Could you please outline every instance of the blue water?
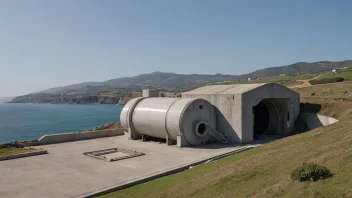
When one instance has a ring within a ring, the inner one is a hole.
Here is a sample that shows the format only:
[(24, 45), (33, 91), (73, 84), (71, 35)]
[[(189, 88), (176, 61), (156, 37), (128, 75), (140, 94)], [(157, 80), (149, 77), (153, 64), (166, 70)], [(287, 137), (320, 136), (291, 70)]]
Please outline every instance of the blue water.
[(61, 104), (57, 105), (51, 104), (0, 104), (0, 143), (13, 141), (17, 141), (37, 139), (46, 134), (53, 134), (77, 131), (92, 129), (98, 126), (111, 122), (120, 120), (120, 113), (123, 107), (120, 105), (67, 105)]

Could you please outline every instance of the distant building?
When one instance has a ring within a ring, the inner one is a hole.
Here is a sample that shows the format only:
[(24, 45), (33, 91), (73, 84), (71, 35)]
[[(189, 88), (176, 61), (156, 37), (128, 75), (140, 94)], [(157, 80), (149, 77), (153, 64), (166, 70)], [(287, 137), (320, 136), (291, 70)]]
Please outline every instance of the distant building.
[(142, 97), (142, 94), (144, 93), (140, 92), (132, 92), (131, 95), (131, 97)]
[(332, 72), (336, 73), (337, 72), (336, 69), (333, 69)]
[(180, 94), (175, 93), (171, 92), (159, 92), (158, 97), (163, 97), (174, 98), (178, 98), (183, 96)]

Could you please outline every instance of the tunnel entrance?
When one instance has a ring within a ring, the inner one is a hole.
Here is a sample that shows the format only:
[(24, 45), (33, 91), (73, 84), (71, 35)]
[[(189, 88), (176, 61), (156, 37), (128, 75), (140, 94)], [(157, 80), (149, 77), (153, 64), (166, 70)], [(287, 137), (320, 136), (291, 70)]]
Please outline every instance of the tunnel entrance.
[(255, 107), (254, 105), (252, 110), (253, 116), (253, 138), (256, 139), (269, 135), (287, 135), (290, 128), (290, 100), (285, 98), (268, 98), (261, 100)]
[(254, 122), (253, 135), (255, 137), (260, 136), (265, 134), (269, 127), (270, 121), (270, 115), (269, 110), (265, 103), (262, 100), (258, 105), (253, 107), (254, 118)]

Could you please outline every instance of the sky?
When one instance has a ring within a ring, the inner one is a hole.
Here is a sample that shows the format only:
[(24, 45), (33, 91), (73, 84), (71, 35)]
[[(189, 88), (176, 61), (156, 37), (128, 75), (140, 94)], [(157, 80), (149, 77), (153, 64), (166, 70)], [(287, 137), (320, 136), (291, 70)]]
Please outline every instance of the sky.
[(338, 61), (352, 59), (352, 1), (298, 0), (285, 1), (279, 0), (245, 0), (241, 1), (213, 0), (147, 0), (93, 0), (0, 0), (0, 97), (21, 95), (54, 87), (90, 81), (103, 81), (120, 77), (128, 77), (157, 71), (190, 74), (194, 73), (201, 74), (244, 74), (263, 68), (291, 64), (297, 62), (312, 62), (325, 60)]

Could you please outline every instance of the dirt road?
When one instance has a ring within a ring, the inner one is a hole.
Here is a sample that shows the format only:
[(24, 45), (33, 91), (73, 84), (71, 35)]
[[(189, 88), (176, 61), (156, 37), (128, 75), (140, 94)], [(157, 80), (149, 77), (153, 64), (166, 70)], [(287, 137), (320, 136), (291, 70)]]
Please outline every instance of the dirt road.
[(295, 80), (298, 82), (302, 82), (299, 84), (297, 84), (293, 85), (287, 87), (289, 88), (300, 88), (312, 86), (309, 82), (310, 80), (314, 80), (320, 77), (322, 75), (318, 75), (320, 76), (317, 76), (311, 79), (305, 80)]

